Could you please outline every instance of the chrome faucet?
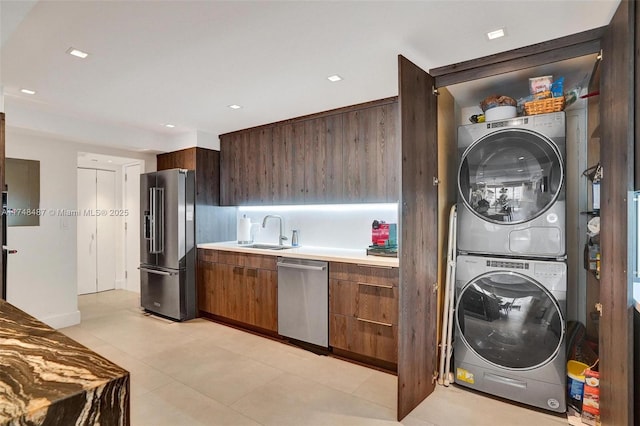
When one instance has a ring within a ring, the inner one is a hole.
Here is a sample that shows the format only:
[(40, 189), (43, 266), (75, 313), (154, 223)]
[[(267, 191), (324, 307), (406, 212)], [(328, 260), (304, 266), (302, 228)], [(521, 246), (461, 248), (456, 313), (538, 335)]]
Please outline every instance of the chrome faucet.
[(283, 219), (281, 216), (277, 215), (266, 215), (263, 220), (262, 225), (263, 228), (267, 227), (266, 226), (267, 219), (272, 218), (274, 218), (279, 220), (279, 245), (283, 245), (283, 241), (288, 239), (283, 233)]

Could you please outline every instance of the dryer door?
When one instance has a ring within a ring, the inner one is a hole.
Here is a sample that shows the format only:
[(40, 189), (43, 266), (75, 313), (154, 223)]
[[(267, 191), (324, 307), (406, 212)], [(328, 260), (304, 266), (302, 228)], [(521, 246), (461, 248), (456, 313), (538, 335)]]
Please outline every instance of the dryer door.
[(556, 300), (545, 288), (530, 278), (515, 272), (499, 271), (484, 274), (471, 281), (460, 290), (457, 296), (456, 319), (460, 337), (467, 346), (480, 357), (497, 367), (511, 369), (532, 369), (543, 365), (553, 359), (560, 348), (564, 337), (564, 329), (562, 313)]
[(514, 224), (530, 221), (544, 213), (557, 199), (563, 184), (564, 176), (563, 161), (554, 143), (541, 134), (524, 129), (505, 129), (488, 134), (471, 145), (461, 156), (458, 178), (459, 196), (474, 214), (484, 220), (499, 224), (507, 222)]

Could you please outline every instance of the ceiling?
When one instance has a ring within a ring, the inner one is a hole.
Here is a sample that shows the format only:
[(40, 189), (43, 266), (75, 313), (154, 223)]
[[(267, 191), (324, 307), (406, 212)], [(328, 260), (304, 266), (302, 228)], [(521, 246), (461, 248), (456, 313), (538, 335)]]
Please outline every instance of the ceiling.
[[(397, 54), (402, 54), (425, 70), (529, 45), (606, 25), (612, 16), (620, 0), (538, 1), (269, 1), (20, 1), (0, 0), (1, 57), (0, 78), (8, 127), (25, 128), (74, 140), (137, 150), (165, 151), (193, 145), (216, 145), (218, 134), (363, 102), (397, 95)], [(460, 106), (477, 102), (484, 87), (451, 88)], [(486, 40), (484, 33), (504, 26), (507, 36), (493, 41)], [(90, 53), (85, 61), (65, 53), (71, 46)], [(526, 75), (511, 79), (526, 91)], [(326, 78), (337, 73), (344, 79), (332, 84)], [(34, 89), (36, 95), (21, 94), (20, 88)], [(243, 106), (235, 111), (227, 107), (234, 103)], [(163, 127), (170, 122), (175, 128)]]

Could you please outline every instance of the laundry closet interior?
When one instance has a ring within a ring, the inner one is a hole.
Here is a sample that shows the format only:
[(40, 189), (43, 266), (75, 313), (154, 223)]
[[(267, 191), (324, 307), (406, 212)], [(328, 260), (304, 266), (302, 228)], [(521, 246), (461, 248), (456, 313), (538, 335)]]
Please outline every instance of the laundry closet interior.
[[(457, 246), (455, 294), (455, 338), (452, 370), (456, 383), (494, 395), (552, 411), (564, 412), (566, 405), (566, 331), (569, 320), (585, 325), (587, 340), (598, 343), (599, 314), (596, 309), (600, 290), (595, 258), (599, 251), (597, 231), (593, 229), (600, 209), (593, 195), (593, 173), (600, 160), (599, 95), (601, 52), (591, 47), (589, 52), (541, 60), (538, 65), (514, 69), (512, 65), (496, 65), (488, 72), (481, 57), (478, 70), (452, 66), (429, 70), (439, 89), (453, 96), (455, 121), (448, 129), (439, 129), (439, 144), (444, 144), (449, 155), (444, 166), (440, 158), (439, 174), (444, 190), (457, 206)], [(529, 96), (529, 78), (541, 76), (564, 77), (564, 93), (574, 90), (579, 94), (562, 111), (473, 124), (470, 117), (482, 114), (479, 102), (492, 95), (502, 95), (517, 99)], [(504, 165), (507, 157), (513, 157), (513, 163)], [(478, 208), (479, 199), (488, 207)]]

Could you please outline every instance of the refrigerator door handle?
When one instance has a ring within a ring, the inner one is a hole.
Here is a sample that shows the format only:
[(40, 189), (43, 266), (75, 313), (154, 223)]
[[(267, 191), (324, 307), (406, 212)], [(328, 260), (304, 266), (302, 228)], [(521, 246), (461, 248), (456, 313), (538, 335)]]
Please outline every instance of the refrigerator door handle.
[(164, 188), (151, 187), (149, 191), (150, 193), (150, 206), (151, 210), (150, 215), (150, 254), (158, 254), (164, 252)]
[(142, 267), (138, 267), (139, 270), (145, 272), (156, 274), (158, 275), (169, 276), (177, 275), (180, 272), (170, 272), (164, 271), (148, 268)]

